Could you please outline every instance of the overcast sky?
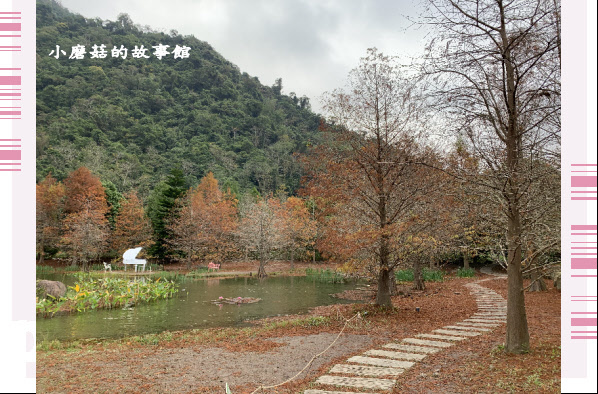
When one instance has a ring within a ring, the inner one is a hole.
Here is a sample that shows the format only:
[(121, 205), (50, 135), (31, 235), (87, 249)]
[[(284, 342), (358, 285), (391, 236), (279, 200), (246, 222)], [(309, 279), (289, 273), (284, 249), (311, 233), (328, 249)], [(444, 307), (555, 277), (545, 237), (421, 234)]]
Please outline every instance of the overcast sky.
[(252, 76), (257, 76), (264, 85), (272, 85), (279, 76), (283, 82), (283, 93), (295, 92), (298, 96), (307, 95), (310, 99), (314, 110), (320, 112), (319, 98), (323, 92), (342, 87), (349, 71), (357, 66), (360, 57), (365, 56), (367, 48), (376, 47), (387, 55), (398, 55), (407, 57), (419, 53), (423, 47), (423, 32), (410, 27), (406, 16), (416, 16), (417, 0), (60, 0), (65, 7), (88, 18), (115, 19), (119, 13), (129, 13), (134, 23), (169, 32), (172, 28), (184, 35), (192, 35), (212, 45), (218, 52)]

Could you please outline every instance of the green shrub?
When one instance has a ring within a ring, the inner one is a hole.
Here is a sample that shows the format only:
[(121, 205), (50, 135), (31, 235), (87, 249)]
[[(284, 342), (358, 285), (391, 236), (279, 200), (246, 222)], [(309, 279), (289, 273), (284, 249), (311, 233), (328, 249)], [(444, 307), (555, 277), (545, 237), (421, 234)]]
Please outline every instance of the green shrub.
[[(442, 282), (444, 279), (444, 273), (439, 270), (431, 270), (426, 268), (422, 268), (422, 273), (424, 281), (433, 282)], [(412, 269), (406, 269), (404, 270), (399, 270), (395, 271), (395, 277), (398, 282), (412, 282), (414, 279), (414, 274)]]
[(405, 270), (399, 270), (395, 271), (395, 277), (398, 282), (412, 282), (414, 279), (414, 275), (413, 270), (407, 269)]
[(466, 268), (462, 267), (457, 270), (457, 276), (460, 277), (471, 277), (475, 276), (475, 270), (471, 268)]
[(440, 270), (430, 270), (426, 268), (423, 268), (422, 272), (423, 274), (424, 280), (430, 282), (442, 282), (444, 279), (444, 272)]

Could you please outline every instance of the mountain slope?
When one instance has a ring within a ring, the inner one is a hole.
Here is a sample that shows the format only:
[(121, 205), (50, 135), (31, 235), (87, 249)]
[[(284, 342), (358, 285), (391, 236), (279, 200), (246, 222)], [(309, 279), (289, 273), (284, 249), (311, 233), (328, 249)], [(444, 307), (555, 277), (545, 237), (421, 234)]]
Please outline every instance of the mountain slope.
[[(308, 98), (281, 94), (282, 87), (280, 79), (271, 87), (263, 85), (217, 53), (210, 45), (191, 36), (184, 37), (173, 31), (168, 34), (136, 26), (126, 14), (121, 14), (115, 22), (91, 19), (72, 13), (52, 0), (37, 0), (37, 175), (39, 180), (51, 171), (59, 180), (83, 164), (104, 180), (113, 182), (122, 193), (136, 188), (143, 197), (175, 167), (182, 168), (188, 184), (195, 184), (210, 170), (224, 184), (239, 190), (257, 189), (263, 192), (272, 191), (284, 185), (292, 191), (298, 187), (301, 172), (293, 154), (304, 151), (307, 145), (317, 139), (319, 117), (311, 112)], [(152, 55), (147, 59), (131, 58), (131, 52), (136, 45), (150, 49), (157, 44), (170, 45), (169, 52), (177, 45), (191, 47), (188, 59), (175, 59), (170, 54), (160, 60)], [(89, 53), (94, 45), (105, 44), (108, 55), (103, 59), (91, 59)], [(83, 60), (69, 59), (72, 46), (84, 45), (87, 52)], [(128, 49), (127, 59), (112, 58), (110, 50), (121, 45)]]

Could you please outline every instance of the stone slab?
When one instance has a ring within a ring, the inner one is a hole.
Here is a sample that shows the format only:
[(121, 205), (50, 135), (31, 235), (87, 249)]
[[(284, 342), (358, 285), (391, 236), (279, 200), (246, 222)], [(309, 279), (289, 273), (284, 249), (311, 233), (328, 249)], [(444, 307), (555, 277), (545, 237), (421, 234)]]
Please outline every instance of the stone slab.
[(335, 391), (315, 390), (306, 390), (302, 393), (307, 394), (375, 394), (373, 393), (367, 393), (361, 392), (357, 393), (353, 392), (345, 392)]
[(465, 319), (464, 322), (483, 323), (505, 323), (506, 321), (506, 319), (483, 319), (479, 318), (475, 319)]
[(421, 346), (410, 345), (395, 343), (384, 344), (383, 347), (392, 349), (401, 350), (409, 352), (415, 352), (429, 354), (435, 353), (441, 350), (441, 348)]
[(353, 356), (346, 361), (351, 362), (362, 364), (372, 365), (381, 367), (385, 367), (406, 369), (414, 365), (414, 362), (408, 361), (397, 360), (377, 358), (360, 356)]
[(474, 316), (506, 316), (506, 312), (498, 311), (481, 311), (475, 313)]
[(329, 385), (348, 386), (352, 387), (379, 390), (390, 390), (394, 385), (395, 381), (390, 379), (365, 378), (353, 377), (343, 377), (327, 375), (323, 375), (316, 380), (316, 383)]
[(478, 332), (475, 333), (473, 332), (467, 332), (451, 330), (439, 329), (435, 330), (432, 331), (441, 334), (451, 335), (462, 336), (467, 336), (471, 337), (475, 336), (480, 335), (482, 334)]
[(418, 345), (428, 346), (441, 347), (443, 348), (452, 346), (454, 344), (450, 343), (423, 339), (411, 338), (410, 338), (403, 339), (403, 342)]
[(371, 356), (379, 356), (391, 358), (396, 359), (402, 359), (412, 361), (417, 361), (421, 360), (427, 356), (420, 354), (407, 353), (384, 350), (378, 350), (374, 349), (365, 352), (366, 355)]
[(397, 376), (404, 372), (404, 369), (396, 368), (382, 367), (370, 366), (356, 365), (340, 364), (336, 364), (330, 371), (330, 373), (348, 374), (364, 376)]
[(467, 322), (457, 322), (456, 324), (461, 326), (476, 327), (482, 327), (493, 328), (498, 326), (502, 324), (497, 322), (496, 323), (490, 322), (481, 323)]
[(429, 338), (434, 339), (442, 340), (457, 341), (465, 340), (467, 338), (463, 337), (448, 335), (427, 334), (418, 334), (417, 337)]
[(444, 329), (462, 330), (469, 331), (475, 331), (488, 332), (492, 330), (488, 328), (479, 327), (463, 326), (462, 326), (445, 326)]
[(506, 318), (506, 314), (478, 314), (480, 313), (470, 316), (470, 318), (479, 318), (498, 319), (502, 319)]

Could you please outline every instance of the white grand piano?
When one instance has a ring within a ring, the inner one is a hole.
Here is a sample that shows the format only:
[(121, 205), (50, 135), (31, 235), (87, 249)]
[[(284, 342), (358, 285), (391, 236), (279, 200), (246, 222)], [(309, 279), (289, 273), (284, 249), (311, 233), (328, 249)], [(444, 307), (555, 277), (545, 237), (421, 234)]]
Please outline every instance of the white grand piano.
[(142, 247), (138, 247), (136, 248), (127, 250), (123, 255), (123, 263), (126, 271), (127, 264), (128, 265), (134, 265), (135, 267), (135, 272), (137, 272), (139, 264), (143, 266), (143, 271), (145, 271), (145, 266), (147, 262), (145, 259), (137, 259), (136, 257), (142, 249)]

